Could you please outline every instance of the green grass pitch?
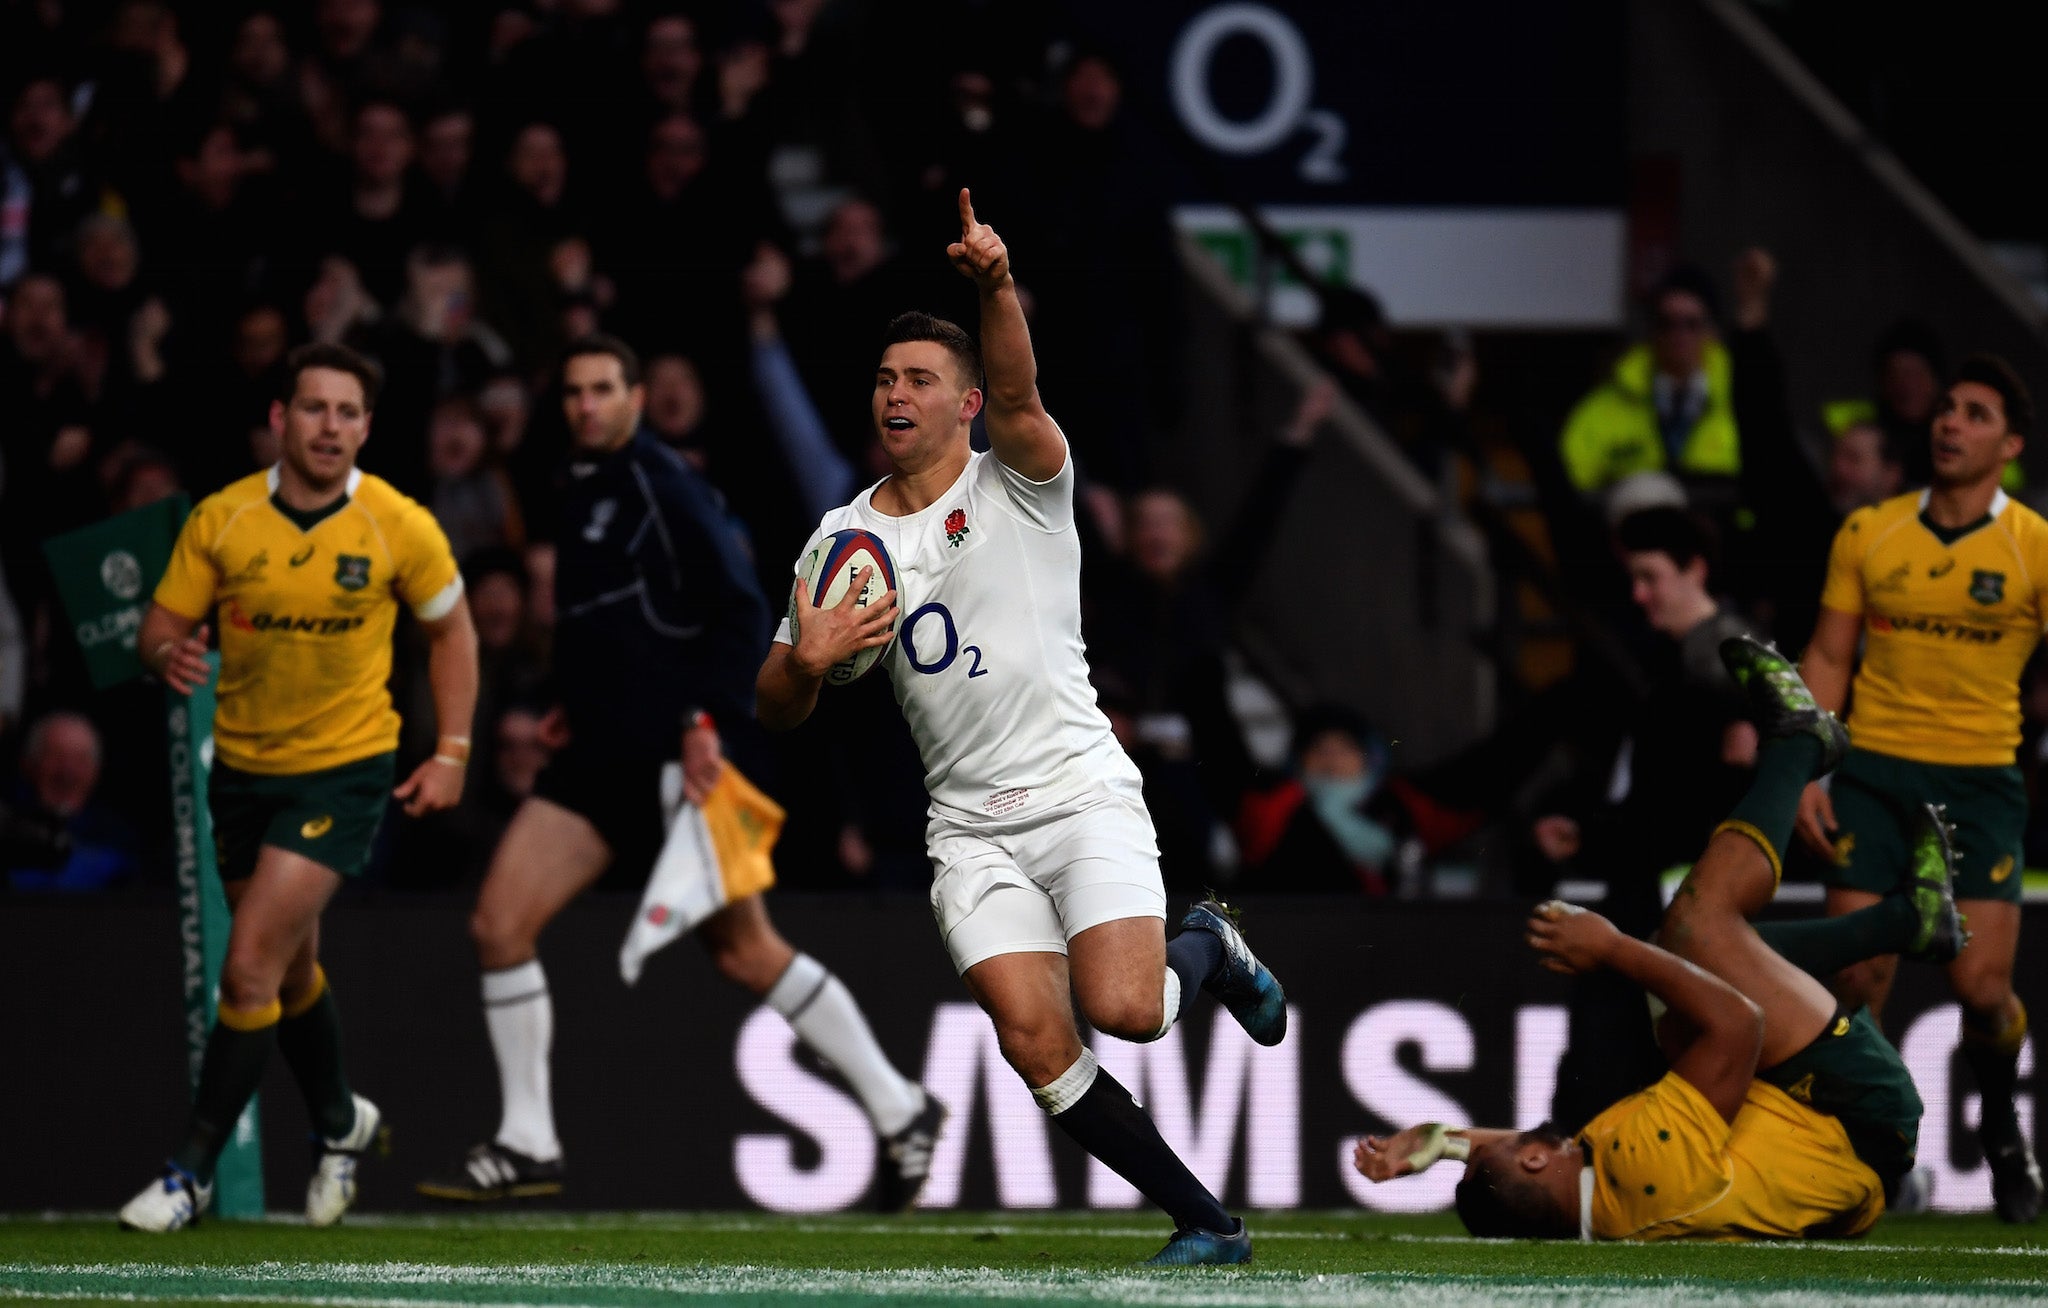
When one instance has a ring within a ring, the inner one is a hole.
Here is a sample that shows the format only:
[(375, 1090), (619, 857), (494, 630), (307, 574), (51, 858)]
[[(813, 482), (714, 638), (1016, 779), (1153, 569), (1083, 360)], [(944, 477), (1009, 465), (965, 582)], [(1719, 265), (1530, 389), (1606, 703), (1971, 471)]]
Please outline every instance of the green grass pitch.
[(285, 1221), (257, 1224), (213, 1222), (167, 1238), (118, 1231), (110, 1218), (0, 1218), (0, 1300), (58, 1303), (317, 1305), (364, 1308), (458, 1305), (803, 1305), (1035, 1305), (1283, 1306), (1505, 1304), (1766, 1304), (2048, 1302), (2048, 1227), (2011, 1229), (1988, 1217), (1889, 1217), (1867, 1241), (1829, 1244), (1597, 1246), (1470, 1241), (1448, 1216), (1398, 1217), (1349, 1212), (1253, 1215), (1257, 1260), (1249, 1268), (1154, 1271), (1133, 1266), (1162, 1242), (1165, 1226), (1138, 1213), (933, 1214), (901, 1219), (669, 1214), (564, 1215), (526, 1212), (430, 1217), (355, 1215), (339, 1228), (317, 1232)]

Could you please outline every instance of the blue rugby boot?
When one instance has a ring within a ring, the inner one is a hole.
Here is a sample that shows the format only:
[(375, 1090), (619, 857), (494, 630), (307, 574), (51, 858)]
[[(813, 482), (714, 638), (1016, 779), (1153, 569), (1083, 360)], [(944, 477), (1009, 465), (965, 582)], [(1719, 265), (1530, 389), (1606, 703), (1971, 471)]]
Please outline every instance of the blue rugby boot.
[(1156, 1254), (1145, 1261), (1144, 1266), (1212, 1266), (1244, 1264), (1252, 1261), (1253, 1251), (1248, 1228), (1241, 1218), (1237, 1220), (1235, 1233), (1225, 1234), (1194, 1228), (1176, 1230), (1167, 1244)]
[(1224, 947), (1221, 965), (1204, 982), (1204, 988), (1216, 997), (1258, 1045), (1271, 1046), (1279, 1044), (1286, 1034), (1287, 1014), (1284, 990), (1277, 980), (1249, 949), (1236, 925), (1237, 911), (1212, 898), (1196, 902), (1182, 918), (1181, 928), (1205, 931), (1217, 937)]

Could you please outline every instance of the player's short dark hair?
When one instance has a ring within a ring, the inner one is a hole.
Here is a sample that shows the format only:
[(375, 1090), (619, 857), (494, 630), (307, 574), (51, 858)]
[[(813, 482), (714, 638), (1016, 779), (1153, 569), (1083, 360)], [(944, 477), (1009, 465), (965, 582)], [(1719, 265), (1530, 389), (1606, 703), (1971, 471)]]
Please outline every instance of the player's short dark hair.
[(1656, 552), (1666, 554), (1681, 571), (1695, 560), (1704, 560), (1711, 576), (1718, 562), (1718, 538), (1712, 524), (1691, 511), (1668, 505), (1641, 509), (1622, 518), (1615, 528), (1616, 538), (1622, 550), (1629, 553)]
[(310, 369), (329, 369), (348, 373), (358, 380), (362, 388), (365, 411), (374, 410), (384, 382), (384, 370), (376, 360), (343, 344), (324, 342), (311, 342), (294, 348), (286, 357), (277, 395), (279, 402), (289, 405), (296, 393), (300, 375)]
[[(1475, 1156), (1453, 1194), (1458, 1217), (1472, 1236), (1484, 1238), (1576, 1239), (1579, 1234), (1578, 1212), (1562, 1207), (1547, 1187), (1536, 1177), (1522, 1170), (1512, 1151), (1498, 1150)], [(1535, 1135), (1559, 1140), (1553, 1133), (1541, 1129), (1518, 1136), (1517, 1144)]]
[(579, 337), (569, 343), (563, 350), (560, 361), (561, 368), (565, 369), (568, 362), (576, 358), (592, 356), (610, 356), (619, 362), (625, 384), (629, 387), (641, 384), (643, 376), (642, 362), (636, 351), (622, 339), (607, 333), (593, 332)]
[(943, 346), (953, 357), (970, 387), (982, 386), (983, 368), (979, 348), (972, 336), (957, 324), (920, 311), (910, 311), (899, 315), (889, 323), (882, 344), (884, 350), (894, 344), (917, 341), (929, 341)]
[(2034, 403), (2029, 389), (2012, 366), (2003, 357), (1992, 354), (1978, 354), (1964, 360), (1957, 368), (1950, 381), (1950, 386), (1966, 382), (1984, 385), (1998, 392), (2001, 398), (2008, 431), (2024, 437), (2030, 433), (2035, 418)]

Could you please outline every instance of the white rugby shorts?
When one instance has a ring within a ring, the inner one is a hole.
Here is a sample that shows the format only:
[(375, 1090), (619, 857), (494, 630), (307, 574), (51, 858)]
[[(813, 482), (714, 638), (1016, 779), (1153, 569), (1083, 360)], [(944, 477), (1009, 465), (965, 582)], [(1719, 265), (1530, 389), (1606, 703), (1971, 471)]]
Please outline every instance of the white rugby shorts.
[(971, 826), (935, 816), (927, 827), (927, 849), (936, 872), (929, 900), (958, 973), (997, 955), (1026, 952), (1067, 953), (1067, 942), (1086, 929), (1111, 921), (1139, 917), (1166, 918), (1155, 830), (1135, 783), (1092, 796), (1081, 804), (1017, 824), (981, 823)]

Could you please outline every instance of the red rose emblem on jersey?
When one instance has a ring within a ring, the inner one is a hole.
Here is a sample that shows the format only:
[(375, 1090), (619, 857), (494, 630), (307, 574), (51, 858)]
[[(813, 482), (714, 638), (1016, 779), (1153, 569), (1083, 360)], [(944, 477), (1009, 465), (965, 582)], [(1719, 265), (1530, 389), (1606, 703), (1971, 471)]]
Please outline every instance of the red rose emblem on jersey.
[(949, 512), (944, 522), (943, 527), (950, 545), (956, 548), (961, 545), (969, 530), (964, 509), (956, 508)]

